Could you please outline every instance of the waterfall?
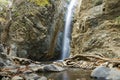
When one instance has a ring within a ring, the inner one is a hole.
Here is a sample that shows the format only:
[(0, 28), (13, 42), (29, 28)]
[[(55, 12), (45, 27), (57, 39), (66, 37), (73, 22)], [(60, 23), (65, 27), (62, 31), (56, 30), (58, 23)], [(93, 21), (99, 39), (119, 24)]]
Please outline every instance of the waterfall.
[(65, 20), (65, 24), (64, 31), (63, 40), (62, 53), (61, 58), (62, 60), (69, 57), (70, 49), (70, 41), (71, 29), (71, 25), (73, 13), (74, 8), (76, 1), (77, 0), (71, 0), (69, 5), (68, 6)]

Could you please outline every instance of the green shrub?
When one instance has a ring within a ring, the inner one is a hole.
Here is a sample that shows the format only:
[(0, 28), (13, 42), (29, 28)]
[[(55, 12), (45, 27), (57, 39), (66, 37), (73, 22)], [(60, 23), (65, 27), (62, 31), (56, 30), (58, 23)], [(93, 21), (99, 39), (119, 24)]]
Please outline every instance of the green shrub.
[(11, 2), (12, 1), (6, 0), (0, 0), (0, 7), (4, 8), (8, 7), (8, 6)]
[(115, 18), (115, 22), (118, 24), (120, 24), (120, 16), (119, 16)]
[(42, 6), (49, 5), (49, 1), (47, 0), (29, 0), (29, 1), (34, 3), (39, 6)]

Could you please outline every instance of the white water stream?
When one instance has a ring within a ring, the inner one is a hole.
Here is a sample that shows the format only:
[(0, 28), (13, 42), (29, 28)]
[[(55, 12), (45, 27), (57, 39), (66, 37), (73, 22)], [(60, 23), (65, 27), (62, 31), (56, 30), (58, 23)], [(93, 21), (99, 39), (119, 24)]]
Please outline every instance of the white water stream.
[[(74, 8), (77, 2), (77, 0), (71, 0), (69, 5), (68, 6), (65, 20), (65, 24), (64, 31), (63, 40), (62, 53), (61, 60), (62, 60), (69, 57), (70, 49), (70, 41), (71, 29), (71, 25), (73, 17), (73, 14)], [(77, 3), (81, 6), (82, 0), (79, 1), (81, 2)]]

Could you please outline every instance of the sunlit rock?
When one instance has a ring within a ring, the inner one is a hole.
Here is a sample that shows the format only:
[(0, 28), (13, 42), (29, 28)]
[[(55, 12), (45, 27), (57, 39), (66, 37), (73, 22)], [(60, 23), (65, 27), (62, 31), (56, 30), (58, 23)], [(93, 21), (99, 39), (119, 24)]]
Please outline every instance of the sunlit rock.
[(110, 71), (108, 76), (105, 78), (108, 80), (120, 80), (120, 73), (119, 69), (112, 68), (114, 69), (110, 69), (112, 70)]
[(92, 77), (99, 79), (100, 78), (105, 78), (109, 75), (110, 69), (106, 67), (102, 66), (100, 66), (98, 67), (92, 71), (91, 76)]
[(23, 78), (19, 76), (15, 76), (10, 80), (23, 80)]

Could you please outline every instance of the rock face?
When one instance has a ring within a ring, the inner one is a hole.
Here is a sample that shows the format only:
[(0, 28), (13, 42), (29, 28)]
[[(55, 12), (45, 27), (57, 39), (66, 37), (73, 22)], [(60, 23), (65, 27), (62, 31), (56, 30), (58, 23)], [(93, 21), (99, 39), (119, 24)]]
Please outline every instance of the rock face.
[[(58, 1), (50, 0), (44, 0), (42, 4), (38, 3), (37, 4), (30, 2), (26, 0), (20, 0), (22, 1), (17, 0), (13, 3), (15, 3), (15, 5), (12, 11), (13, 11), (12, 17), (13, 19), (11, 20), (13, 20), (10, 27), (8, 29), (7, 33), (4, 33), (5, 27), (4, 29), (4, 25), (2, 28), (3, 23), (7, 22), (4, 20), (4, 15), (1, 12), (0, 14), (3, 15), (1, 18), (0, 16), (0, 31), (1, 35), (5, 36), (7, 34), (7, 39), (5, 44), (10, 46), (10, 55), (15, 55), (19, 57), (24, 57), (36, 60), (42, 60), (46, 57), (43, 58), (44, 54), (45, 56), (47, 52), (48, 54), (49, 49), (51, 46), (52, 38), (53, 40), (55, 34), (55, 40), (56, 39), (59, 32), (62, 28), (63, 26), (63, 21), (65, 10), (65, 6), (63, 6), (67, 3), (63, 0)], [(0, 36), (1, 42), (4, 41), (6, 40), (1, 39), (1, 37)], [(46, 5), (45, 5), (44, 1), (48, 1)], [(57, 50), (53, 50), (57, 52), (56, 53), (60, 52)], [(55, 33), (56, 29), (58, 29), (58, 31)], [(17, 48), (12, 49), (13, 46)], [(56, 41), (54, 44), (56, 45)], [(41, 5), (36, 5), (39, 4)], [(57, 55), (59, 54), (55, 54)]]
[[(88, 0), (83, 0), (82, 3), (81, 7), (79, 6), (77, 7), (74, 24), (73, 27), (72, 40), (71, 47), (71, 53), (72, 55), (79, 54), (93, 54), (111, 58), (114, 57), (120, 57), (120, 53), (119, 55), (120, 49), (120, 43), (119, 45), (120, 39), (120, 32), (119, 34), (120, 28), (120, 22), (119, 24), (120, 18), (119, 20), (120, 11), (119, 13), (120, 7), (119, 2), (120, 0), (114, 0), (116, 1), (108, 0), (98, 0), (94, 1), (92, 0), (86, 1)], [(85, 5), (86, 4), (88, 5)]]

